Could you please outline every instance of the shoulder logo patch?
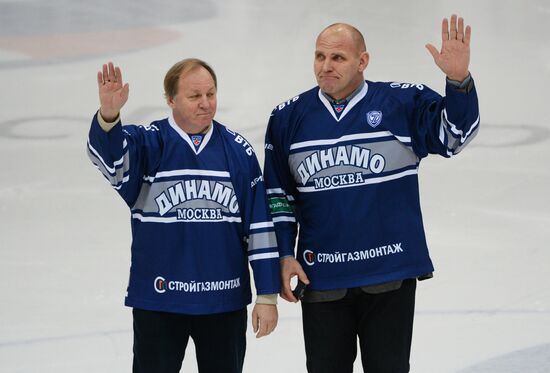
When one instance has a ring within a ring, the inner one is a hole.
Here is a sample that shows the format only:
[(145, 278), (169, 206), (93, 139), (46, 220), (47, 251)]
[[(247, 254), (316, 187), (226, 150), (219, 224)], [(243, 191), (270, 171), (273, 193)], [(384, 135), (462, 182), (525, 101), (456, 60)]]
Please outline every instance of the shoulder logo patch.
[(378, 126), (381, 123), (382, 119), (383, 116), (381, 111), (369, 111), (366, 115), (367, 117), (367, 121), (370, 126), (374, 128)]
[(292, 103), (296, 102), (298, 100), (300, 96), (298, 95), (289, 100), (278, 105), (277, 107), (279, 111), (281, 110)]
[(389, 84), (391, 88), (399, 88), (404, 89), (413, 88), (417, 88), (418, 90), (422, 90), (424, 89), (424, 85), (420, 84), (407, 83), (393, 82)]

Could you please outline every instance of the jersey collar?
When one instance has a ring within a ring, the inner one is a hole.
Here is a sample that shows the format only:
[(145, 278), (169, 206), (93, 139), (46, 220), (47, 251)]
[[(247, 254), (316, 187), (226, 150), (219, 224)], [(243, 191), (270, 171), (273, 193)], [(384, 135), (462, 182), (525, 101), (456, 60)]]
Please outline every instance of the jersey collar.
[(368, 89), (368, 84), (364, 81), (362, 85), (347, 98), (351, 98), (351, 99), (342, 113), (338, 118), (333, 109), (332, 104), (324, 93), (319, 88), (318, 94), (319, 98), (336, 121), (338, 122), (343, 119), (348, 112), (363, 98), (364, 98), (367, 93)]
[(193, 152), (197, 155), (203, 150), (209, 141), (212, 135), (213, 129), (213, 123), (211, 123), (207, 132), (204, 137), (200, 146), (197, 150), (192, 142), (190, 135), (183, 131), (176, 123), (171, 112), (168, 118), (168, 121), (170, 125), (180, 136), (189, 146)]

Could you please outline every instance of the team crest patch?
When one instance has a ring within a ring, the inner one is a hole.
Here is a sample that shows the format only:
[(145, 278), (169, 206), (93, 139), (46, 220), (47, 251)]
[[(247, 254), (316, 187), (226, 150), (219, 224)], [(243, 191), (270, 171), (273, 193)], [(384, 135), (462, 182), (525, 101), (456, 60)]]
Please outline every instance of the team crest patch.
[(366, 114), (367, 118), (367, 121), (370, 126), (374, 128), (378, 126), (381, 122), (382, 120), (382, 116), (383, 116), (381, 111), (370, 111)]
[(202, 140), (203, 137), (201, 136), (200, 136), (195, 135), (191, 136), (191, 139), (193, 143), (195, 146), (199, 146), (201, 144)]

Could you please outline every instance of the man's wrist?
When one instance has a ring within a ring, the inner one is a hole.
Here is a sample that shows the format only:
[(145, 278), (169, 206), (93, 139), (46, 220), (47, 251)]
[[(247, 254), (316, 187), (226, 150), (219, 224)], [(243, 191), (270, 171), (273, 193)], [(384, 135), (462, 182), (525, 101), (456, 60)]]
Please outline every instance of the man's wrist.
[(261, 295), (257, 295), (256, 304), (276, 305), (277, 305), (277, 300), (278, 294), (263, 294)]
[(471, 91), (473, 87), (473, 81), (472, 77), (470, 73), (468, 73), (467, 77), (461, 81), (457, 80), (454, 80), (449, 77), (446, 78), (446, 83), (455, 89), (460, 92), (467, 93)]
[(102, 115), (100, 110), (98, 110), (97, 115), (98, 122), (100, 126), (105, 132), (109, 132), (120, 120), (120, 113), (117, 114), (114, 120), (110, 121), (111, 120), (106, 120)]
[(466, 88), (472, 78), (470, 73), (468, 73), (468, 75), (463, 79), (462, 80), (458, 79), (452, 79), (451, 77), (447, 77), (446, 80), (449, 84), (457, 88), (462, 89)]

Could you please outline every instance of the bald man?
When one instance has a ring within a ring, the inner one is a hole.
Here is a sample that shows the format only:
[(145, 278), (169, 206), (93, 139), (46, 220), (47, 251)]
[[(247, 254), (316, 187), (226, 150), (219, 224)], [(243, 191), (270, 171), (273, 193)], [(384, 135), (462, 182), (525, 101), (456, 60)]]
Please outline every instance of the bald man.
[[(459, 153), (476, 135), (479, 127), (479, 112), (476, 92), (469, 68), (471, 28), (464, 26), (464, 20), (455, 15), (442, 21), (442, 48), (438, 51), (431, 43), (425, 46), (447, 78), (445, 98), (422, 84), (368, 81), (363, 78), (370, 59), (363, 36), (354, 26), (340, 23), (329, 26), (320, 33), (315, 46), (314, 70), (318, 86), (278, 105), (271, 114), (266, 135), (264, 175), (281, 258), (282, 298), (296, 303), (301, 294), (291, 291), (291, 279), (296, 276), (307, 288), (301, 299), (308, 373), (352, 373), (359, 342), (364, 370), (370, 373), (408, 373), (417, 279), (431, 278), (434, 269), (428, 252), (421, 214), (418, 185), (419, 161), (430, 153), (449, 158)], [(294, 249), (299, 226), (299, 235), (296, 255)], [(459, 190), (447, 191), (455, 196)]]

